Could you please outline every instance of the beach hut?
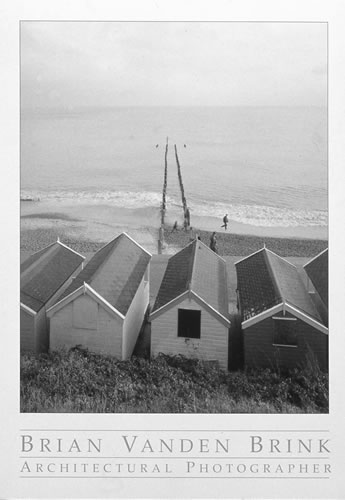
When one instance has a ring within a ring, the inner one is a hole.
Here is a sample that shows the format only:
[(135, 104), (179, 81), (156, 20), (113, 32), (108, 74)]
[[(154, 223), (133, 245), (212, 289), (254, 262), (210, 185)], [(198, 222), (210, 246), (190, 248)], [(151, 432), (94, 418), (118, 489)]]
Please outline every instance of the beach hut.
[(173, 355), (181, 354), (187, 357), (192, 357), (204, 360), (217, 362), (225, 371), (228, 367), (229, 318), (228, 307), (227, 271), (225, 261), (200, 241), (196, 239), (169, 259), (167, 267), (150, 316), (151, 324), (151, 356), (163, 353)]
[(58, 302), (53, 305), (47, 312), (50, 319), (50, 346), (52, 350), (62, 348), (71, 348), (75, 346), (80, 346), (96, 353), (112, 355), (122, 360), (128, 359), (132, 355), (144, 318), (149, 302), (149, 266), (151, 255), (130, 237), (126, 233), (122, 233), (98, 251), (85, 266), (64, 293)]
[(328, 330), (307, 290), (297, 269), (294, 265), (267, 249), (263, 248), (236, 263), (238, 301), (242, 324), (244, 351), (244, 359), (246, 367), (263, 367), (287, 369), (305, 366), (306, 360), (311, 359), (316, 360), (321, 369), (326, 370), (328, 366)]
[(328, 249), (326, 249), (320, 253), (303, 266), (308, 277), (308, 289), (323, 320), (328, 326)]
[(49, 332), (46, 311), (71, 283), (72, 277), (80, 271), (85, 257), (58, 241), (35, 253), (22, 263), (21, 267), (20, 300), (20, 344), (22, 352), (30, 351), (35, 352), (47, 351), (49, 347)]

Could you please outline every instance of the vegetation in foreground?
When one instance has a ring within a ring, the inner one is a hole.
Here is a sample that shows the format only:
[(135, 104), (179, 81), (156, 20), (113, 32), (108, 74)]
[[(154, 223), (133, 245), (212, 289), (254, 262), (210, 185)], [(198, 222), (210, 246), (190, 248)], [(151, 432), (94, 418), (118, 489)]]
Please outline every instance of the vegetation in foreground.
[(279, 374), (268, 369), (243, 372), (226, 372), (196, 359), (188, 359), (181, 356), (171, 356), (161, 355), (152, 360), (135, 357), (128, 361), (119, 361), (109, 356), (97, 355), (81, 349), (75, 349), (68, 352), (63, 351), (38, 355), (24, 355), (21, 359), (21, 412), (102, 412), (117, 413), (122, 412), (141, 413), (328, 413), (328, 376), (312, 366), (285, 374)]

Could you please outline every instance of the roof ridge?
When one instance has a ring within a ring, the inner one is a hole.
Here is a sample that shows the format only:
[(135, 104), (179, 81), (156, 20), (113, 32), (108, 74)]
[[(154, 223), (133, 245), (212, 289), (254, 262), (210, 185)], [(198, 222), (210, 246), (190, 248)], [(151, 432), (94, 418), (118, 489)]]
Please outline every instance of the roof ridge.
[(265, 261), (267, 265), (269, 273), (272, 278), (274, 286), (278, 295), (281, 300), (285, 303), (285, 300), (282, 294), (281, 288), (280, 288), (277, 277), (274, 271), (274, 269), (267, 253), (268, 248), (264, 248), (264, 253), (263, 251)]
[(214, 297), (215, 302), (210, 302), (206, 299), (204, 294), (198, 285), (198, 275), (200, 270), (204, 274), (203, 260), (205, 257), (214, 263), (217, 275), (217, 281), (220, 280), (227, 284), (227, 271), (226, 261), (202, 242), (196, 239), (195, 242), (195, 249), (193, 259), (192, 279), (190, 288), (191, 292), (196, 295), (221, 315), (225, 317), (221, 311), (225, 310), (228, 314), (228, 292), (227, 285), (226, 286), (224, 291), (220, 292), (217, 286), (217, 297)]
[(177, 256), (182, 252), (185, 250), (195, 242), (195, 240), (194, 240), (190, 242), (182, 248), (181, 248), (175, 253), (171, 255), (170, 255), (168, 260), (169, 262)]
[[(297, 269), (297, 279), (300, 283), (306, 293), (306, 297), (308, 297), (308, 300), (311, 305), (312, 308), (314, 313), (316, 313), (316, 316), (313, 316), (322, 320), (319, 313), (318, 309), (315, 304), (310, 295), (307, 288), (306, 287), (300, 274)], [(313, 317), (311, 315), (298, 305), (289, 304), (298, 309), (305, 314), (311, 317)], [(284, 300), (288, 305), (290, 301), (285, 301)]]
[[(190, 287), (193, 268), (193, 246), (196, 240), (192, 240), (185, 246), (169, 257), (167, 265), (157, 293), (152, 311), (156, 311), (165, 305), (167, 299), (166, 294), (169, 298), (168, 302), (169, 302), (187, 291)], [(181, 256), (183, 256), (183, 272), (181, 275)], [(179, 266), (177, 273), (176, 271), (175, 266)], [(171, 279), (173, 283), (170, 284)], [(179, 293), (176, 295), (178, 289)], [(163, 305), (161, 301), (165, 302)]]
[[(316, 313), (315, 317), (319, 317), (318, 311), (309, 294), (300, 275), (296, 266), (292, 265), (296, 272), (296, 280), (298, 281), (305, 292), (309, 302), (310, 303), (314, 313)], [(279, 295), (284, 305), (288, 304), (292, 305), (286, 298), (282, 293), (274, 268), (267, 254), (266, 254), (275, 284), (279, 293)], [(304, 314), (312, 318), (313, 316), (298, 305), (293, 306)], [(281, 260), (285, 262), (289, 263), (287, 260), (282, 258), (278, 255), (273, 252), (270, 252)]]
[(114, 238), (106, 243), (95, 252), (95, 254), (102, 250), (109, 245), (119, 238), (123, 233), (121, 233)]
[(327, 248), (320, 252), (315, 256), (308, 261), (303, 267), (306, 267), (307, 266), (312, 262), (318, 258), (327, 251), (328, 251), (328, 246)]
[[(26, 268), (22, 271), (21, 272), (21, 279), (30, 271), (40, 263), (42, 262), (43, 258), (45, 258), (52, 253), (53, 249), (54, 246), (58, 244), (57, 242), (53, 242), (47, 246), (31, 255), (29, 258), (32, 258), (36, 253), (43, 252), (43, 253)], [(25, 264), (25, 260), (24, 263), (22, 264)]]
[[(175, 259), (175, 257), (179, 256), (181, 252), (185, 251), (188, 247), (193, 246), (197, 240), (195, 239), (179, 250), (173, 255), (168, 259), (168, 264)], [(192, 249), (192, 259), (191, 269), (189, 273), (188, 274), (188, 279), (190, 275), (190, 278), (187, 283), (188, 285), (191, 284), (192, 280), (193, 271), (194, 267), (195, 249), (195, 247), (193, 251)]]
[(209, 252), (213, 252), (211, 253), (220, 260), (224, 262), (225, 264), (226, 262), (226, 260), (220, 255), (215, 252), (208, 246), (203, 242), (199, 240), (197, 240), (200, 244), (204, 246)]
[(261, 248), (260, 249), (253, 252), (247, 256), (243, 257), (234, 263), (234, 265), (236, 265), (240, 263), (263, 251), (268, 248), (265, 247), (265, 246)]
[(197, 257), (198, 244), (198, 240), (196, 239), (194, 240), (193, 240), (192, 244), (194, 244), (194, 247), (191, 260), (192, 264), (191, 265), (191, 273), (189, 284), (189, 289), (191, 290), (193, 287), (193, 281), (195, 266), (196, 261)]
[(294, 264), (290, 262), (286, 259), (270, 249), (266, 247), (266, 245), (265, 244), (262, 248), (254, 252), (247, 256), (240, 259), (233, 264), (236, 265), (241, 262), (246, 260), (255, 255), (261, 252), (267, 251), (289, 264), (291, 266), (297, 268)]
[(133, 238), (127, 233), (126, 232), (122, 232), (119, 236), (125, 235), (129, 240), (130, 240), (143, 251), (151, 257), (152, 257), (152, 254), (148, 251)]
[(287, 263), (291, 266), (297, 269), (297, 266), (296, 266), (292, 263), (288, 261), (288, 260), (281, 256), (269, 249), (270, 248), (265, 247), (265, 251), (266, 250), (277, 257), (283, 261)]
[[(114, 245), (115, 243), (120, 237), (123, 233), (122, 233), (116, 237), (98, 250), (95, 253), (89, 261), (84, 268), (84, 270), (92, 263), (93, 259), (97, 258), (97, 257), (102, 250), (106, 249), (107, 246)], [(96, 267), (91, 275), (90, 274), (89, 281), (93, 280), (95, 276), (100, 270), (104, 265), (108, 258), (111, 252), (110, 248), (108, 252), (100, 264)]]
[(41, 249), (36, 251), (32, 254), (31, 254), (30, 258), (31, 257), (44, 250), (46, 250), (50, 247), (56, 244), (58, 242), (56, 241), (55, 241), (51, 243), (45, 247), (41, 248)]
[(57, 242), (56, 243), (60, 245), (70, 251), (74, 253), (80, 257), (84, 260), (85, 260), (85, 256), (84, 256), (70, 247), (64, 243), (58, 238)]

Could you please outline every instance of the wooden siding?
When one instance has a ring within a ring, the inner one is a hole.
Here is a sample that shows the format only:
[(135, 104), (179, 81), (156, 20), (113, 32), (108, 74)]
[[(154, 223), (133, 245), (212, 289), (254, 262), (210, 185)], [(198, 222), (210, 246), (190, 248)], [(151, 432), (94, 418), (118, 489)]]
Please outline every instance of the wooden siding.
[(20, 348), (21, 352), (35, 352), (35, 318), (27, 312), (21, 308), (20, 311)]
[[(43, 352), (47, 352), (49, 348), (49, 321), (46, 315), (46, 309), (47, 309), (56, 302), (63, 292), (72, 281), (72, 277), (70, 277), (63, 285), (49, 300), (45, 305), (34, 317), (29, 314), (22, 309), (20, 311), (20, 321), (21, 343), (21, 352), (25, 352), (29, 351), (38, 353)], [(74, 276), (82, 269), (82, 264), (73, 274)]]
[(95, 353), (112, 355), (122, 360), (122, 331), (123, 319), (111, 314), (97, 303), (97, 328), (76, 328), (73, 324), (73, 302), (80, 300), (80, 307), (87, 308), (89, 301), (95, 302), (89, 295), (80, 295), (75, 300), (70, 302), (64, 307), (57, 311), (50, 319), (50, 346), (51, 350), (63, 348), (69, 348), (80, 345)]
[[(212, 315), (193, 300), (186, 299), (151, 321), (151, 355), (154, 356), (160, 353), (170, 354), (174, 355), (181, 354), (187, 357), (196, 358), (204, 360), (217, 360), (222, 369), (228, 370), (228, 342), (229, 330), (212, 316)], [(200, 339), (188, 339), (177, 336), (177, 327), (178, 309), (184, 309), (201, 310), (201, 332)]]
[(144, 276), (133, 300), (128, 310), (123, 326), (123, 349), (122, 353), (123, 359), (128, 359), (132, 354), (140, 331), (149, 302), (149, 285)]
[[(275, 369), (279, 368), (284, 369), (290, 369), (305, 366), (306, 360), (310, 357), (315, 356), (321, 369), (327, 370), (328, 366), (328, 335), (321, 332), (299, 319), (296, 320), (296, 327), (298, 343), (297, 347), (281, 346), (277, 346), (273, 344), (274, 332), (274, 320), (270, 317), (258, 323), (243, 330), (244, 342), (244, 358), (245, 366), (254, 368), (265, 367)], [(273, 316), (275, 317), (284, 316), (281, 312)], [(285, 317), (295, 317), (287, 313)]]

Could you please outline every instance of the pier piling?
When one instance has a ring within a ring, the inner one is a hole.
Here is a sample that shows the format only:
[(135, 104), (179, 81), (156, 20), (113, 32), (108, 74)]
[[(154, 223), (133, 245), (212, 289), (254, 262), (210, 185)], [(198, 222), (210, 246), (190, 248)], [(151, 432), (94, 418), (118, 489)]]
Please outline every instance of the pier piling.
[(176, 144), (174, 146), (175, 151), (175, 155), (177, 167), (178, 177), (180, 186), (182, 203), (183, 207), (184, 217), (184, 229), (187, 230), (190, 226), (190, 213), (185, 195), (182, 177), (181, 170), (181, 168), (178, 156)]

